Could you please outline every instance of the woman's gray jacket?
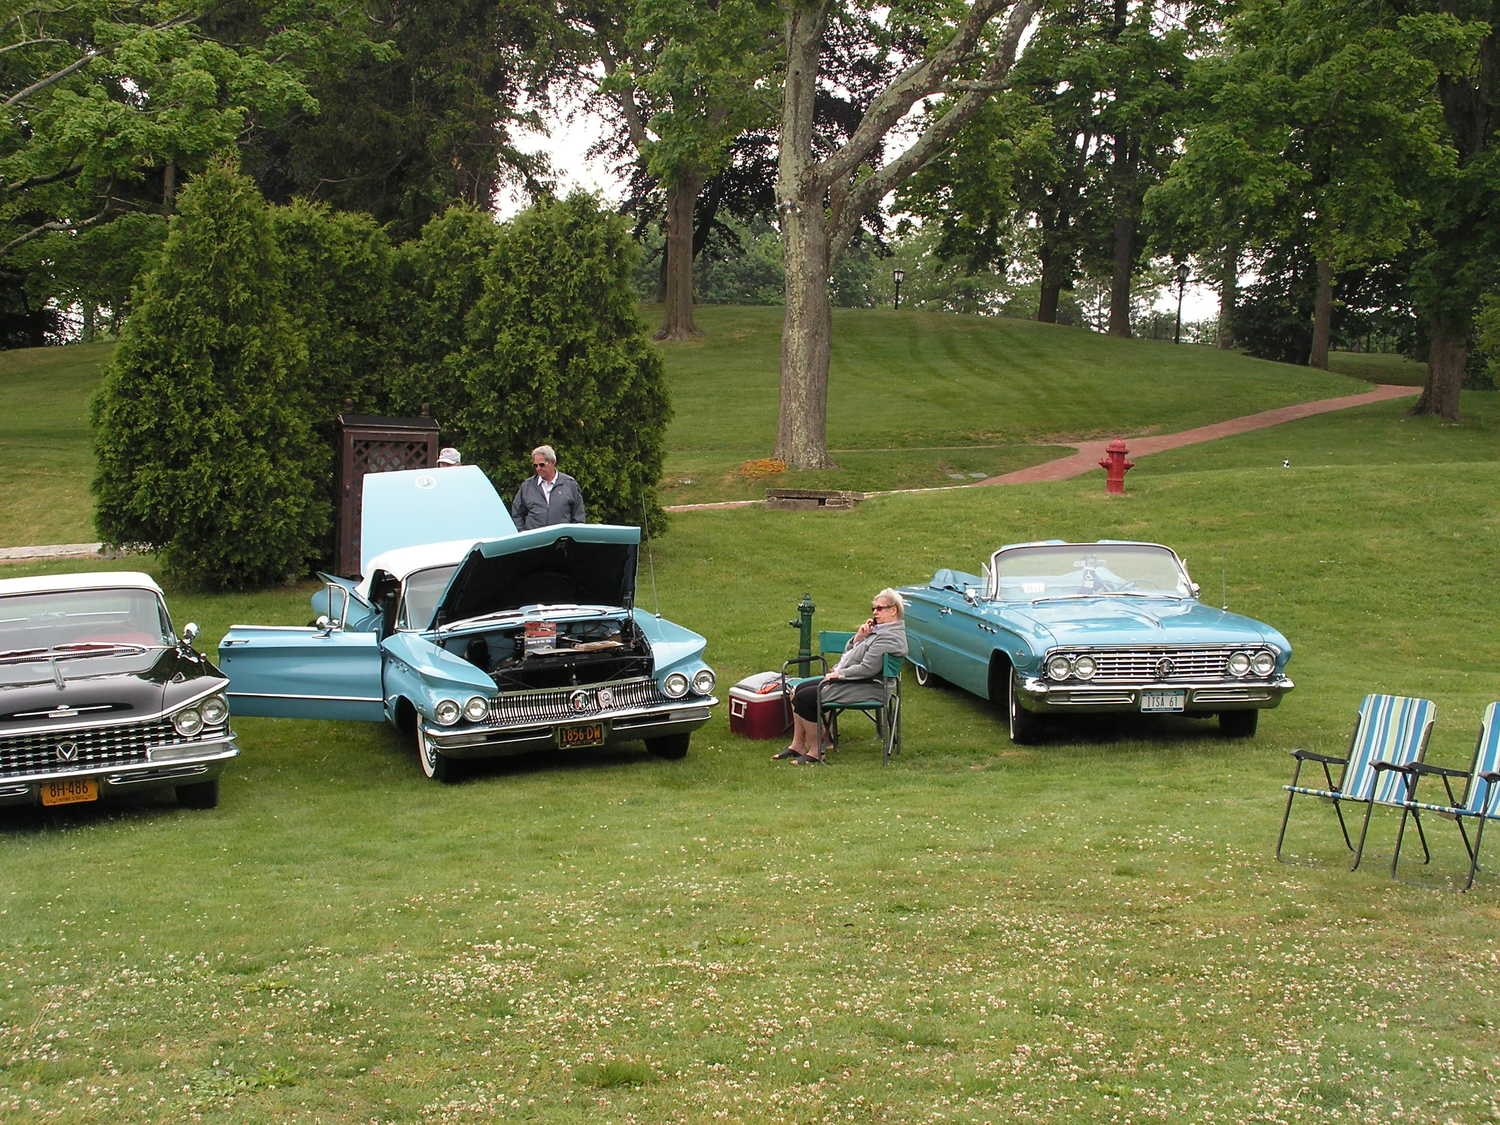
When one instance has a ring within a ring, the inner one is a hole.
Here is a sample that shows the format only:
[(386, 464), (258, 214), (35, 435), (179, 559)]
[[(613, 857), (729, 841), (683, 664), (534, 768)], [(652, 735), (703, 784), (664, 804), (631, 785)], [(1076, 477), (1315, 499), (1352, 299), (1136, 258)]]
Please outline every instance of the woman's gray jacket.
[(904, 656), (908, 653), (904, 623), (897, 621), (878, 625), (862, 640), (851, 639), (836, 667), (840, 677), (833, 679), (823, 678), (819, 688), (819, 705), (877, 701), (884, 702), (889, 698), (890, 687), (882, 676), (885, 654)]

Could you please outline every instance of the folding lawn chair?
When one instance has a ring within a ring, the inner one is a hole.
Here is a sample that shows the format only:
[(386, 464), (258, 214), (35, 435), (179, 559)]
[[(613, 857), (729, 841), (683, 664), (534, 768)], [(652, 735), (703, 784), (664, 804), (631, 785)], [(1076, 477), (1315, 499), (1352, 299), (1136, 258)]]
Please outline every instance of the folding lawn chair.
[[(1467, 880), (1461, 890), (1468, 891), (1475, 881), (1485, 822), (1500, 818), (1500, 702), (1492, 702), (1486, 708), (1480, 725), (1472, 766), (1467, 772), (1418, 762), (1411, 767), (1412, 786), (1407, 799), (1402, 803), (1403, 813), (1391, 866), (1392, 876), (1396, 874), (1407, 815), (1417, 816), (1419, 810), (1454, 818), (1470, 861)], [(1421, 777), (1429, 774), (1442, 777), (1447, 799), (1447, 804), (1433, 804), (1416, 801), (1415, 787)], [(1459, 800), (1454, 793), (1453, 779), (1467, 776), (1468, 782), (1463, 799)], [(1466, 819), (1477, 820), (1478, 826), (1472, 847), (1465, 824)]]
[[(882, 741), (882, 764), (886, 764), (901, 750), (900, 711), (901, 707), (900, 686), (905, 658), (891, 654), (885, 654), (882, 672), (887, 692), (884, 700), (844, 702), (825, 702), (820, 699), (820, 717), (829, 741), (836, 744), (838, 740), (838, 717), (844, 710), (864, 713), (875, 725), (877, 735)], [(807, 666), (811, 662), (820, 663), (824, 671), (840, 657), (854, 634), (846, 631), (820, 631), (819, 636), (819, 653), (807, 658), (795, 658), (784, 665), (783, 674), (793, 665)], [(794, 688), (801, 679), (788, 679), (788, 685)]]
[(882, 740), (882, 765), (888, 764), (891, 758), (899, 753), (901, 748), (900, 713), (901, 706), (900, 685), (904, 664), (904, 657), (885, 653), (883, 660), (882, 677), (886, 687), (886, 699), (880, 700), (845, 702), (825, 702), (820, 699), (820, 712), (825, 726), (834, 742), (838, 742), (838, 717), (843, 711), (863, 712), (874, 722), (877, 734)]
[[(1291, 752), (1296, 762), (1292, 783), (1284, 786), (1288, 796), (1275, 853), (1279, 861), (1293, 802), (1299, 794), (1332, 801), (1345, 844), (1355, 854), (1351, 869), (1359, 867), (1374, 806), (1405, 806), (1415, 777), (1406, 768), (1422, 760), (1435, 718), (1435, 704), (1425, 699), (1371, 693), (1362, 700), (1346, 757), (1327, 756), (1300, 749)], [(1341, 808), (1344, 801), (1365, 804), (1365, 815), (1357, 846), (1351, 841)], [(1301, 768), (1307, 760), (1321, 764), (1327, 786), (1321, 788), (1299, 785)], [(1425, 852), (1426, 843), (1419, 816), (1415, 809), (1411, 810)], [(1339, 782), (1334, 784), (1330, 766), (1343, 766)]]

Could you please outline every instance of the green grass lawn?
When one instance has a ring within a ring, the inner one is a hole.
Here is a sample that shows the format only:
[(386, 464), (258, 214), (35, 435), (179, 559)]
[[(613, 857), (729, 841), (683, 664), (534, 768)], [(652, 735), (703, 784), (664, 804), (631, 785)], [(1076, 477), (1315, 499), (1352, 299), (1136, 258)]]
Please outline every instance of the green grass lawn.
[[(741, 472), (746, 463), (770, 457), (777, 428), (780, 309), (710, 306), (697, 312), (706, 335), (689, 343), (661, 345), (674, 407), (661, 495), (667, 505), (764, 498), (766, 488), (790, 486), (871, 491), (965, 483), (1070, 453), (1064, 442), (1177, 430), (1287, 404), (1355, 392), (1369, 381), (1421, 383), (1421, 367), (1395, 357), (1336, 355), (1336, 374), (1270, 363), (1208, 348), (1121, 340), (1035, 322), (872, 310), (837, 310), (829, 403), (829, 443), (839, 469), (763, 476)], [(15, 499), (0, 510), (0, 547), (96, 540), (88, 495), (94, 460), (86, 428), (87, 404), (111, 345), (0, 352), (0, 385), (15, 408), (0, 418), (0, 489)]]
[[(1012, 747), (994, 710), (959, 691), (905, 683), (905, 753), (887, 769), (870, 734), (852, 735), (823, 771), (769, 762), (776, 745), (732, 736), (722, 704), (683, 762), (657, 762), (636, 749), (489, 764), (452, 787), (423, 781), (412, 758), (381, 726), (245, 719), (219, 809), (196, 813), (150, 799), (133, 806), (0, 812), (0, 1120), (30, 1122), (1059, 1122), (1481, 1122), (1498, 1120), (1500, 851), (1468, 896), (1446, 890), (1464, 867), (1453, 824), (1430, 820), (1434, 859), (1421, 887), (1386, 878), (1396, 818), (1377, 812), (1364, 869), (1351, 873), (1329, 809), (1298, 805), (1285, 866), (1271, 857), (1293, 746), (1342, 752), (1359, 698), (1369, 690), (1426, 695), (1439, 705), (1430, 761), (1464, 765), (1483, 704), (1500, 696), (1500, 642), (1489, 603), (1500, 539), (1495, 395), (1466, 395), (1460, 427), (1411, 422), (1391, 403), (1143, 459), (1115, 498), (1096, 480), (872, 497), (851, 512), (696, 511), (677, 514), (643, 561), (640, 601), (707, 634), (722, 688), (793, 653), (796, 600), (812, 592), (819, 628), (851, 625), (880, 586), (924, 581), (939, 565), (975, 569), (996, 544), (1045, 536), (1147, 538), (1179, 548), (1209, 600), (1271, 621), (1293, 641), (1296, 690), (1248, 742), (1221, 740), (1213, 723), (1059, 725), (1041, 746)], [(177, 622), (194, 618), (210, 643), (233, 621), (305, 621), (310, 585), (219, 598), (169, 588)], [(1040, 396), (1019, 439), (1112, 429), (1087, 417), (1085, 390), (1067, 391), (1051, 424)], [(1094, 365), (1098, 399), (1127, 403), (1132, 347)], [(1221, 416), (1279, 405), (1303, 377), (1341, 394), (1348, 380), (1292, 371), (1286, 386), (1238, 399)], [(1217, 418), (1207, 403), (1157, 421), (1173, 430)], [(112, 565), (58, 562), (5, 568), (10, 575)], [(927, 349), (952, 356), (973, 344), (937, 335)], [(704, 457), (764, 453), (749, 440)], [(860, 408), (872, 449), (878, 412)]]

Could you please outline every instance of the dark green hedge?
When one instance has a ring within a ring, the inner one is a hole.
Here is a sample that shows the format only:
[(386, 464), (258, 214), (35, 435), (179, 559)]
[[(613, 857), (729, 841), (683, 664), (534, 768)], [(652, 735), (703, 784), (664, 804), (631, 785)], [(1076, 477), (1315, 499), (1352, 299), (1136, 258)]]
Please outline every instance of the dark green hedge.
[(528, 450), (549, 443), (584, 489), (591, 519), (642, 525), (648, 534), (662, 531), (666, 520), (656, 497), (668, 410), (662, 366), (636, 313), (629, 280), (636, 252), (624, 224), (585, 194), (542, 204), (504, 225), (477, 211), (457, 208), (431, 222), (415, 241), (395, 247), (371, 219), (305, 203), (274, 209), (233, 168), (220, 164), (185, 188), (157, 266), (145, 276), (94, 408), (99, 532), (108, 543), (154, 548), (177, 576), (209, 588), (251, 588), (303, 573), (328, 557), (332, 518), (333, 418), (348, 402), (359, 413), (415, 414), (424, 406), (507, 498), (530, 470)]

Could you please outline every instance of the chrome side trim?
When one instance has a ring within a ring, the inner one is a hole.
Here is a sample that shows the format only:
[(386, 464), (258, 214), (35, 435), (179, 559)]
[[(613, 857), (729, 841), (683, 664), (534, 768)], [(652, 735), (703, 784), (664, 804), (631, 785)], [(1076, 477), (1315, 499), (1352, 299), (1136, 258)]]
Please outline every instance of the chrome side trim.
[(234, 692), (226, 693), (232, 704), (233, 700), (288, 700), (310, 702), (371, 703), (379, 704), (385, 702), (381, 696), (368, 697), (283, 693), (268, 693)]

